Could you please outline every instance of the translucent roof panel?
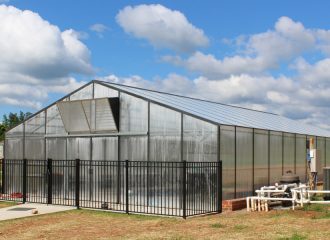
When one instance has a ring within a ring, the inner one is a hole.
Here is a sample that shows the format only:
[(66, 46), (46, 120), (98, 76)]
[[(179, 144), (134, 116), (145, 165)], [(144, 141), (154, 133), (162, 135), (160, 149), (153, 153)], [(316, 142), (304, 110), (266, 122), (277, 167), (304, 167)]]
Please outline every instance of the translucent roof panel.
[(325, 130), (320, 128), (302, 123), (299, 121), (293, 120), (279, 115), (233, 106), (197, 99), (160, 92), (144, 89), (122, 85), (105, 82), (99, 82), (112, 88), (141, 97), (182, 112), (190, 114), (211, 122), (219, 124), (230, 125), (253, 128), (287, 132), (302, 134), (330, 137), (330, 131)]

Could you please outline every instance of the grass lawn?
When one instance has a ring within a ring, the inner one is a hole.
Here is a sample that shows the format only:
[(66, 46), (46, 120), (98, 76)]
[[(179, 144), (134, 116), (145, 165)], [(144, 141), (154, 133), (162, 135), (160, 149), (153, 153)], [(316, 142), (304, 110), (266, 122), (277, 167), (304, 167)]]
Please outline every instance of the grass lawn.
[(317, 205), (294, 211), (290, 210), (272, 211), (265, 213), (248, 213), (245, 211), (233, 212), (229, 212), (217, 215), (189, 218), (185, 220), (178, 218), (172, 218), (122, 214), (89, 210), (77, 210), (28, 218), (0, 222), (0, 239), (236, 239), (290, 239), (294, 240), (305, 239), (329, 239), (330, 233), (330, 206), (323, 206)]
[(17, 205), (17, 203), (13, 202), (8, 202), (0, 201), (0, 208), (3, 208), (15, 205)]

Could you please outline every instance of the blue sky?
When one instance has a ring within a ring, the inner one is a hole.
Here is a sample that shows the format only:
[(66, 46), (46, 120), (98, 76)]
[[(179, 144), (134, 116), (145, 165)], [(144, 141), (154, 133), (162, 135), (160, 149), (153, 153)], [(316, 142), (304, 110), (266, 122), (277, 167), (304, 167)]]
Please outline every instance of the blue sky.
[(0, 39), (0, 51), (4, 52), (0, 58), (0, 115), (21, 110), (34, 112), (52, 102), (83, 83), (95, 78), (213, 100), (277, 113), (325, 128), (329, 128), (330, 98), (326, 92), (330, 87), (330, 24), (328, 11), (330, 2), (326, 1), (228, 1), (187, 1), (105, 1), (23, 0), (0, 0)]

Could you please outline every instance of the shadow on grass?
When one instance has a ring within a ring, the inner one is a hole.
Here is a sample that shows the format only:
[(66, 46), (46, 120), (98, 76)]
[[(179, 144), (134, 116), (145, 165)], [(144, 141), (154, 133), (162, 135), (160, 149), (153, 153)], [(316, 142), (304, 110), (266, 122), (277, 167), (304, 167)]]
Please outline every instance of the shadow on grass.
[(84, 209), (77, 209), (75, 213), (92, 215), (94, 216), (107, 217), (126, 218), (138, 220), (156, 220), (165, 219), (171, 221), (179, 221), (183, 219), (181, 218), (171, 217), (152, 215), (138, 214), (134, 214), (132, 213), (128, 214), (121, 212), (115, 212), (98, 210)]

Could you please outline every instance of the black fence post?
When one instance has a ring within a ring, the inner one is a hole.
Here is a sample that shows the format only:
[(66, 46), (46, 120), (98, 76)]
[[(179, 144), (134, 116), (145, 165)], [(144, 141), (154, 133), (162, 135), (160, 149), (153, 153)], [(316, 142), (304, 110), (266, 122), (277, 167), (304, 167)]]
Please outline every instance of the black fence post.
[(187, 163), (184, 159), (183, 163), (182, 174), (182, 189), (183, 201), (182, 205), (183, 211), (183, 215), (182, 215), (185, 220), (186, 218), (186, 177), (187, 173), (186, 175), (187, 169)]
[(121, 167), (122, 161), (121, 163), (120, 158), (118, 158), (117, 165), (117, 203), (118, 205), (121, 201), (121, 185), (122, 187), (121, 182), (122, 182), (121, 179)]
[(48, 158), (50, 159), (47, 159), (47, 175), (48, 183), (47, 200), (47, 204), (52, 204), (52, 175), (53, 177), (52, 170), (52, 159)]
[(126, 213), (129, 214), (129, 174), (128, 176), (129, 172), (129, 162), (127, 159), (125, 162), (125, 175), (126, 173), (125, 177), (126, 181), (125, 185), (125, 189), (126, 205)]
[(25, 159), (23, 159), (23, 184), (22, 189), (23, 187), (22, 191), (23, 189), (23, 203), (27, 202), (26, 201), (27, 180), (27, 160)]
[(75, 168), (76, 166), (75, 175), (76, 176), (75, 183), (75, 202), (76, 202), (75, 204), (78, 209), (80, 205), (80, 159), (76, 159), (76, 164)]
[(5, 159), (2, 159), (2, 180), (1, 193), (4, 194), (5, 192)]
[(216, 212), (221, 213), (222, 211), (222, 161), (219, 161), (217, 164), (217, 185), (218, 201), (218, 211)]

